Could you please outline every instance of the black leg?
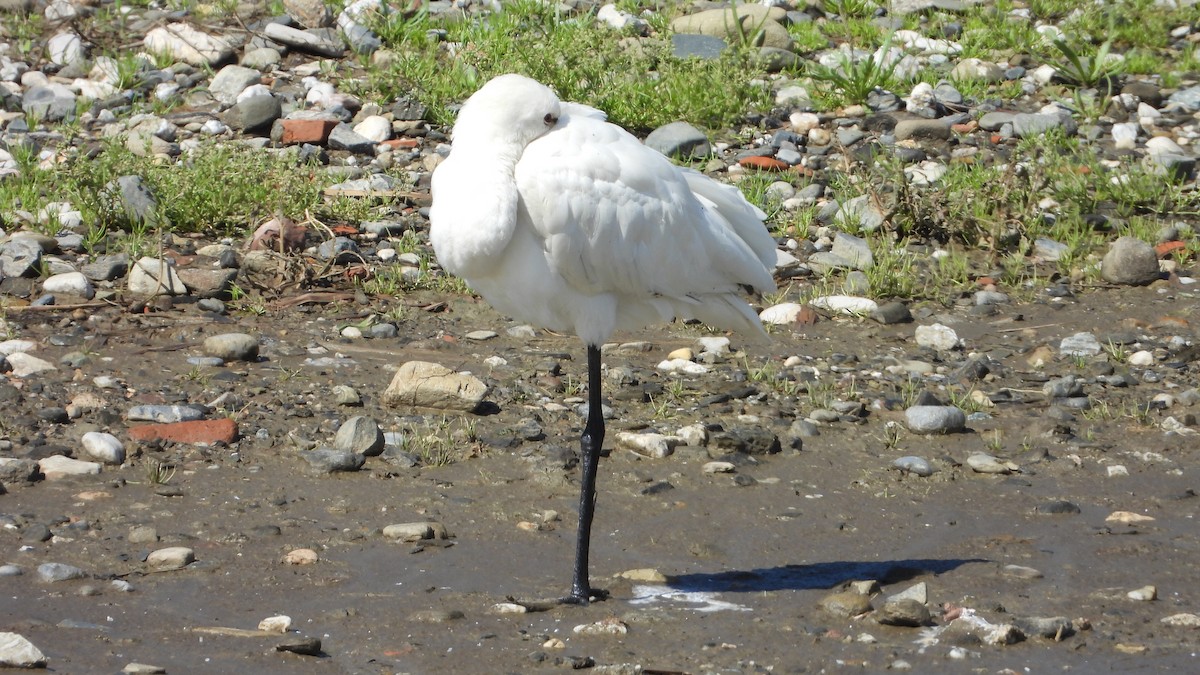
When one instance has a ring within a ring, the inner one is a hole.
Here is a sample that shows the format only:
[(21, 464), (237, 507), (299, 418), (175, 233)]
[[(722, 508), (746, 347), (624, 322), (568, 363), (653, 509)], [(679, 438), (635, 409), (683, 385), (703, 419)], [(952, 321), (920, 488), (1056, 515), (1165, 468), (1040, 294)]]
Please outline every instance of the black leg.
[(575, 563), (570, 601), (587, 605), (592, 592), (588, 579), (590, 537), (595, 505), (597, 469), (605, 432), (601, 399), (601, 353), (598, 346), (587, 345), (588, 374), (588, 414), (581, 440), (581, 487)]

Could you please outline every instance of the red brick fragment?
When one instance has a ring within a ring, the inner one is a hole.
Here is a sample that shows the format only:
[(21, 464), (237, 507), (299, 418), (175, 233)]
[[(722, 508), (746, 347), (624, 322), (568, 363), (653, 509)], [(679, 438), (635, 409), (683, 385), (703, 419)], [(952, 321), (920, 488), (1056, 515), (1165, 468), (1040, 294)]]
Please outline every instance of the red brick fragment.
[(788, 168), (788, 164), (775, 158), (759, 156), (744, 157), (738, 162), (743, 167), (769, 171), (783, 171)]
[(414, 149), (419, 146), (419, 142), (417, 139), (409, 138), (396, 138), (384, 141), (380, 144), (388, 146), (394, 149)]
[(200, 445), (210, 445), (218, 442), (231, 443), (239, 437), (237, 423), (229, 418), (160, 424), (148, 424), (129, 427), (127, 431), (131, 440), (144, 442), (158, 439), (187, 444)]
[(1161, 243), (1156, 245), (1155, 248), (1156, 253), (1159, 258), (1165, 258), (1177, 251), (1186, 249), (1187, 245), (1185, 242), (1176, 240)]
[(315, 119), (285, 119), (280, 121), (282, 128), (280, 143), (285, 145), (294, 144), (324, 144), (332, 130), (337, 124), (337, 120)]

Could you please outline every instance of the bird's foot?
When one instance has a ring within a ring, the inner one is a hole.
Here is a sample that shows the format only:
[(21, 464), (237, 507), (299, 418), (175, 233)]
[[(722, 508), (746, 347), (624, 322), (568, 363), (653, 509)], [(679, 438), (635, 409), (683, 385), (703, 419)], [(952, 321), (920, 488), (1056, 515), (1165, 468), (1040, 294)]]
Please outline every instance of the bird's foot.
[(600, 589), (590, 588), (585, 590), (573, 590), (570, 595), (562, 599), (562, 604), (577, 605), (586, 606), (595, 601), (603, 601), (608, 599), (609, 595), (608, 591)]
[(529, 612), (542, 612), (565, 606), (587, 606), (593, 602), (608, 600), (610, 594), (606, 591), (592, 588), (585, 593), (573, 593), (569, 596), (544, 599), (524, 600), (518, 600), (510, 597), (509, 601), (522, 606)]

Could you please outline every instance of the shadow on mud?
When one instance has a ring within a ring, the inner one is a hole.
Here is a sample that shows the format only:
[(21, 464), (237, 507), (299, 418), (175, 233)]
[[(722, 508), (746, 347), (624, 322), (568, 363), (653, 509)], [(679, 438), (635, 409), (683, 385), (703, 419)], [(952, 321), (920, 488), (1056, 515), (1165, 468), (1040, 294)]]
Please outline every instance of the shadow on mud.
[(971, 563), (987, 563), (991, 560), (977, 559), (920, 559), (889, 561), (836, 561), (748, 570), (734, 570), (722, 572), (686, 574), (672, 577), (669, 584), (670, 588), (684, 592), (715, 593), (722, 592), (753, 592), (787, 590), (814, 590), (831, 588), (851, 580), (875, 580), (882, 584), (895, 584), (930, 574), (941, 574)]

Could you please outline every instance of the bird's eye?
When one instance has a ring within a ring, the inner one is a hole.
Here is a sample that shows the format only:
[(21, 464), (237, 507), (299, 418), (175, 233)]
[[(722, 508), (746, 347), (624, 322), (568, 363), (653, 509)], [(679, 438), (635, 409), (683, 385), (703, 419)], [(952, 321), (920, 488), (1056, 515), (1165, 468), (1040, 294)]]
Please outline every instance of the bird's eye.
[(552, 126), (556, 124), (558, 120), (556, 116), (551, 113), (547, 113), (543, 119), (544, 123), (548, 126)]

